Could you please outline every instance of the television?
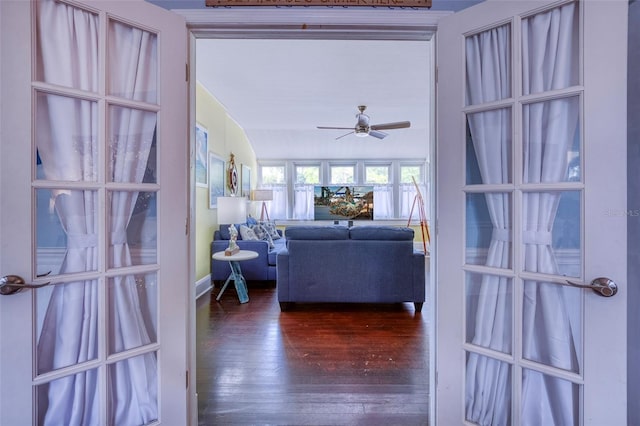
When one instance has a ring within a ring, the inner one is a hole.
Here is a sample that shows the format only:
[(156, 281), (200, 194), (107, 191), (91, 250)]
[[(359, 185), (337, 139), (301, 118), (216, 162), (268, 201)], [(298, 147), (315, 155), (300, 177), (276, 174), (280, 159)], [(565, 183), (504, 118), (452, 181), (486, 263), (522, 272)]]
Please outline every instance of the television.
[(314, 220), (331, 220), (335, 221), (344, 220), (374, 220), (373, 199), (374, 190), (373, 186), (314, 186)]

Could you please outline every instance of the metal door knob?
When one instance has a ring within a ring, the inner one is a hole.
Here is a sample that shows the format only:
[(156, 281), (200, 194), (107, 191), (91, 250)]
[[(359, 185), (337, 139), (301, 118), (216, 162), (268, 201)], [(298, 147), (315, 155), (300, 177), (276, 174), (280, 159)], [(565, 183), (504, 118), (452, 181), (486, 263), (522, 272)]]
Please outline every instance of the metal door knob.
[(589, 289), (604, 297), (610, 297), (614, 296), (617, 292), (618, 288), (616, 283), (612, 280), (608, 278), (604, 277), (600, 277), (595, 279), (589, 284), (577, 283), (567, 280), (567, 284), (574, 287)]
[[(27, 284), (23, 278), (17, 275), (8, 275), (0, 278), (0, 295), (9, 295), (14, 294), (22, 290), (27, 288), (31, 289), (40, 288), (50, 284), (50, 282), (45, 283), (41, 284)], [(37, 277), (41, 277), (49, 275), (52, 272), (50, 271), (45, 274), (39, 275)]]

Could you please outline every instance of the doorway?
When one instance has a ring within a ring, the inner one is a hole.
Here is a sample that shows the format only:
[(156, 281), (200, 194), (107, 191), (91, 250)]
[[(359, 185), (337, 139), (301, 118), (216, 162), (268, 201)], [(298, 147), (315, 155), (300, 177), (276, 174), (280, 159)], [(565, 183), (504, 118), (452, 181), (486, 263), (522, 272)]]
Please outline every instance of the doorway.
[[(198, 28), (192, 28), (192, 42), (191, 51), (193, 55), (193, 60), (197, 61), (195, 45), (200, 38), (217, 38), (221, 39), (238, 38), (247, 38), (263, 40), (267, 39), (298, 40), (315, 40), (325, 38), (334, 40), (347, 39), (377, 39), (400, 42), (409, 40), (429, 43), (435, 27), (436, 18), (425, 19), (424, 15), (416, 14), (413, 19), (406, 19), (401, 23), (385, 24), (381, 27), (381, 22), (399, 22), (398, 15), (394, 16), (393, 11), (390, 10), (376, 16), (366, 13), (347, 13), (333, 20), (334, 30), (329, 32), (316, 31), (310, 32), (300, 29), (282, 32), (282, 28), (273, 28), (265, 29), (262, 24), (256, 24), (257, 28), (250, 28), (250, 24), (241, 28), (232, 29), (228, 26), (212, 24), (207, 26), (218, 30), (203, 29), (202, 18), (200, 14)], [(321, 28), (321, 20), (303, 11), (297, 17), (293, 14), (284, 13), (280, 20), (303, 20), (316, 21)], [(433, 124), (433, 97), (425, 95), (423, 102), (429, 106), (428, 121)], [(429, 328), (433, 323), (434, 308), (430, 307), (422, 314), (428, 316)], [(424, 77), (432, 88), (434, 83), (434, 77), (432, 73)], [(225, 21), (233, 19), (228, 16), (211, 16), (212, 21), (221, 19)], [(430, 348), (435, 340), (434, 329), (429, 329)], [(191, 77), (192, 82), (197, 81), (196, 66), (192, 66)], [(434, 213), (435, 208), (432, 195), (427, 202), (428, 207)], [(428, 285), (428, 301), (433, 300), (433, 285)], [(430, 125), (427, 135), (428, 140), (433, 140), (433, 126)], [(428, 151), (429, 157), (434, 158), (434, 145), (430, 144)], [(432, 167), (428, 172), (429, 180), (433, 180), (435, 171)], [(197, 122), (196, 113), (192, 113), (192, 123)], [(242, 20), (246, 22), (252, 19), (243, 14)], [(434, 359), (429, 359), (432, 372)], [(431, 252), (435, 247), (435, 241), (431, 242)], [(222, 63), (226, 62), (226, 58), (219, 58)], [(192, 99), (192, 111), (196, 108)], [(434, 385), (430, 382), (430, 389), (434, 389)], [(433, 265), (434, 259), (430, 259), (429, 263)], [(309, 23), (306, 28), (314, 28)], [(428, 380), (433, 381), (433, 373)], [(343, 24), (334, 24), (342, 21), (346, 22)], [(288, 27), (285, 22), (279, 24)], [(429, 398), (433, 398), (432, 390)], [(425, 400), (425, 405), (431, 402)], [(187, 15), (187, 22), (191, 21)], [(341, 29), (336, 32), (335, 28)]]

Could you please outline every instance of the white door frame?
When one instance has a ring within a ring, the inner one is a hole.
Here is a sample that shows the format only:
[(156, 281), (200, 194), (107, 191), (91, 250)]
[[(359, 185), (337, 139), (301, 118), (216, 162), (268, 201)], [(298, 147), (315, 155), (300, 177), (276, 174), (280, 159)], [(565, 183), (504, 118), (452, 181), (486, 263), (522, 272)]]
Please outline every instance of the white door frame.
[[(453, 12), (394, 9), (311, 9), (306, 8), (276, 9), (255, 9), (232, 8), (228, 9), (194, 9), (172, 10), (185, 18), (189, 32), (190, 76), (189, 124), (191, 129), (195, 129), (195, 87), (196, 83), (195, 46), (197, 38), (232, 38), (330, 39), (430, 40), (435, 33), (438, 21)], [(436, 312), (434, 304), (435, 298), (435, 259), (433, 255), (437, 250), (437, 232), (432, 232), (429, 282), (428, 280), (427, 297), (430, 302), (429, 319), (430, 371), (435, 371)], [(430, 158), (435, 159), (435, 70), (428, 78), (434, 91), (431, 99), (426, 100), (430, 105), (432, 127), (430, 131)], [(192, 310), (190, 340), (191, 363), (190, 370), (194, 376), (196, 370), (194, 345), (195, 339), (195, 310)], [(195, 184), (192, 176), (190, 222), (195, 224)], [(435, 374), (430, 374), (430, 407), (435, 407)], [(190, 251), (195, 254), (195, 228), (190, 227)], [(435, 217), (435, 191), (431, 191), (431, 197), (428, 201), (432, 213), (430, 217)], [(191, 282), (195, 285), (195, 263), (193, 254), (190, 258)], [(430, 181), (435, 181), (436, 167), (432, 166), (428, 172)], [(191, 409), (191, 424), (197, 424), (197, 410)], [(198, 407), (194, 386), (191, 395), (192, 407)], [(435, 410), (429, 409), (430, 424), (435, 424)], [(191, 134), (191, 153), (195, 148), (195, 135)], [(432, 50), (432, 63), (435, 64), (435, 44)]]

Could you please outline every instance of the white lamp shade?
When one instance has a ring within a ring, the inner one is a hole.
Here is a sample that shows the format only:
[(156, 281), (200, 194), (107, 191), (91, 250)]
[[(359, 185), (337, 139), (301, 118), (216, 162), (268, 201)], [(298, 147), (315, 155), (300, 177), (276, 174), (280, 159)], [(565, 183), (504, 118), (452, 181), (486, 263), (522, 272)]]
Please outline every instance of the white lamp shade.
[(217, 197), (217, 212), (218, 224), (233, 224), (246, 222), (247, 210), (247, 201), (246, 197), (236, 197), (233, 196), (229, 197)]
[(269, 189), (261, 189), (259, 190), (255, 190), (251, 191), (251, 200), (256, 201), (269, 201), (273, 200), (273, 190)]

